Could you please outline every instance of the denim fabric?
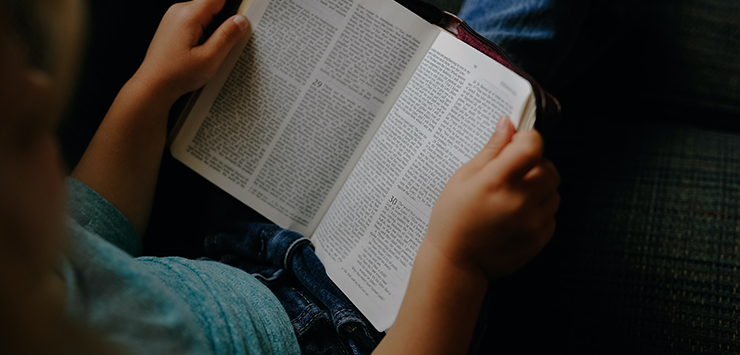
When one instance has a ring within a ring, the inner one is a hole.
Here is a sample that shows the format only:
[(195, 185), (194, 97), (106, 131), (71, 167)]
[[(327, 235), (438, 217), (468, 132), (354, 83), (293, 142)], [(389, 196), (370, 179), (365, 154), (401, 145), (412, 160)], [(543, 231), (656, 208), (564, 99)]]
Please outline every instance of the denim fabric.
[(502, 47), (512, 59), (530, 74), (547, 90), (560, 97), (576, 78), (594, 74), (592, 70), (604, 69), (596, 67), (598, 60), (619, 36), (626, 23), (625, 14), (629, 9), (628, 2), (585, 0), (467, 0), (460, 10), (459, 17), (466, 21), (477, 32)]
[(309, 240), (294, 232), (282, 229), (272, 224), (248, 223), (237, 223), (230, 226), (228, 233), (221, 233), (209, 236), (205, 240), (205, 248), (211, 258), (239, 268), (251, 274), (270, 288), (280, 301), (290, 317), (303, 354), (370, 354), (385, 334), (377, 332), (355, 307), (328, 277), (322, 264), (316, 255)]

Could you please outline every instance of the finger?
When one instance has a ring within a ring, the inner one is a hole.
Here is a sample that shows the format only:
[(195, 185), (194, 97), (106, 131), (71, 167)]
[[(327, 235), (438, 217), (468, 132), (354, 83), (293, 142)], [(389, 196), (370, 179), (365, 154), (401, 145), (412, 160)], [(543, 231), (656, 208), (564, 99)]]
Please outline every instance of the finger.
[(223, 23), (204, 44), (199, 47), (202, 55), (212, 60), (219, 66), (231, 49), (235, 46), (248, 30), (250, 24), (248, 20), (245, 16), (238, 14), (230, 18)]
[(538, 198), (537, 202), (552, 194), (559, 185), (560, 183), (560, 176), (553, 164), (548, 159), (542, 159), (540, 163), (529, 171), (524, 177), (524, 188), (528, 190), (532, 195)]
[(545, 247), (552, 237), (554, 233), (556, 225), (556, 221), (554, 217), (551, 217), (546, 220), (538, 227), (525, 239), (521, 242), (526, 243), (524, 248), (521, 249), (527, 259), (531, 259), (541, 252), (541, 250)]
[(468, 164), (469, 166), (473, 167), (476, 171), (479, 170), (498, 155), (505, 146), (511, 142), (512, 137), (515, 133), (515, 129), (509, 118), (503, 115), (497, 122), (496, 130), (485, 146)]
[(211, 17), (217, 15), (223, 8), (225, 4), (226, 0), (196, 0), (192, 2), (195, 7), (196, 13), (201, 13), (210, 15)]
[[(540, 164), (544, 170), (549, 171), (556, 182), (556, 187), (560, 185), (561, 180), (560, 175), (557, 169), (554, 165), (549, 159), (543, 158), (540, 163)], [(528, 175), (525, 175), (525, 181), (528, 177)]]
[(496, 158), (487, 164), (483, 169), (483, 174), (487, 176), (491, 176), (493, 181), (507, 180), (511, 182), (521, 179), (531, 170), (540, 163), (542, 158), (543, 146), (543, 142), (539, 133), (533, 129), (516, 133), (512, 138), (511, 143), (505, 146)]
[(212, 21), (214, 16), (216, 16), (221, 10), (225, 4), (225, 0), (195, 0), (183, 4), (184, 6), (183, 10), (187, 17), (199, 24), (204, 31)]

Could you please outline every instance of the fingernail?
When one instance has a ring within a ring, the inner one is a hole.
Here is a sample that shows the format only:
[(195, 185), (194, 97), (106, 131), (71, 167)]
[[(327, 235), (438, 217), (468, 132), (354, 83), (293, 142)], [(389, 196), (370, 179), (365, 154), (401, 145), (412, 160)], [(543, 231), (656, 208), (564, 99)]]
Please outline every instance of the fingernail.
[(497, 131), (502, 130), (505, 124), (505, 123), (508, 119), (508, 117), (504, 116), (500, 118), (497, 123), (496, 130)]
[(233, 21), (239, 28), (241, 31), (245, 31), (247, 29), (248, 25), (249, 24), (247, 19), (244, 15), (238, 14), (234, 17)]

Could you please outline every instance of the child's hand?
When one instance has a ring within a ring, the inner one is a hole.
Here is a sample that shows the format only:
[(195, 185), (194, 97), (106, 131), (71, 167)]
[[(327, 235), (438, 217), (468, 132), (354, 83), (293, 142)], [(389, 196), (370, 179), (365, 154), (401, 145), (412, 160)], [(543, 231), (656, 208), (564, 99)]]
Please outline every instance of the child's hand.
[(506, 275), (520, 268), (541, 250), (554, 233), (555, 225), (554, 215), (558, 208), (560, 199), (556, 189), (559, 184), (559, 175), (552, 163), (542, 157), (543, 142), (538, 132), (532, 130), (515, 133), (515, 129), (508, 119), (501, 118), (495, 133), (483, 150), (455, 173), (443, 191), (434, 208), (425, 242), (462, 270), (484, 275), (489, 279)]
[(214, 75), (228, 53), (244, 35), (249, 27), (249, 21), (242, 15), (236, 15), (227, 20), (203, 43), (204, 30), (224, 5), (225, 0), (195, 0), (173, 5), (164, 16), (146, 54), (146, 58), (133, 79), (154, 94), (172, 102), (186, 93), (200, 88)]
[(173, 104), (180, 96), (203, 86), (215, 73), (229, 52), (249, 30), (249, 23), (245, 17), (237, 15), (226, 20), (202, 45), (204, 30), (224, 5), (225, 0), (196, 0), (173, 5), (163, 18), (140, 68), (121, 90), (82, 158), (72, 173), (75, 178), (92, 188), (122, 212), (141, 234), (145, 233), (150, 215), (163, 152), (166, 144), (168, 114)]

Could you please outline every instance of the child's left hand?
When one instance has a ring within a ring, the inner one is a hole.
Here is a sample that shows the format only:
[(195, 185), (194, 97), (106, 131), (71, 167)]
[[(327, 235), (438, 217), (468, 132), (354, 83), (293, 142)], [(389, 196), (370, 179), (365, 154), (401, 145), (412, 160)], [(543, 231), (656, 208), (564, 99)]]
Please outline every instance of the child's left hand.
[(165, 14), (151, 43), (143, 63), (132, 80), (141, 85), (149, 92), (172, 103), (184, 94), (202, 87), (214, 75), (229, 52), (247, 32), (250, 26), (249, 21), (242, 15), (235, 15), (227, 20), (202, 44), (205, 29), (224, 6), (225, 0), (194, 0), (189, 2), (174, 4)]

